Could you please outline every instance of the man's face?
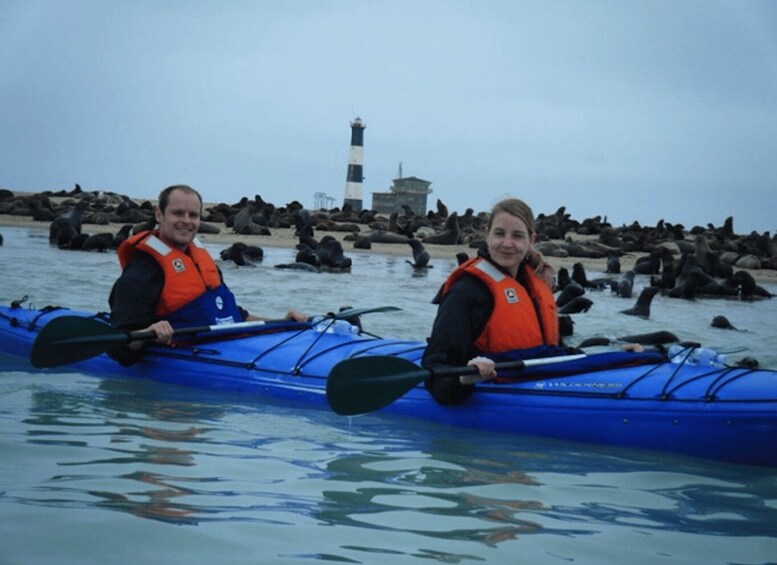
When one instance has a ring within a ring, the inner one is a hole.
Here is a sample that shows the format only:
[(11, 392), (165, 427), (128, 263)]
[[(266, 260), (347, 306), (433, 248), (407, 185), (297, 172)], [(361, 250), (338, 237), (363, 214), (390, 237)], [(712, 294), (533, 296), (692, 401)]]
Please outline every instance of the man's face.
[(164, 212), (157, 208), (156, 213), (156, 220), (159, 225), (159, 235), (163, 242), (184, 251), (197, 234), (200, 224), (200, 218), (201, 202), (196, 194), (175, 189), (170, 195), (168, 204)]

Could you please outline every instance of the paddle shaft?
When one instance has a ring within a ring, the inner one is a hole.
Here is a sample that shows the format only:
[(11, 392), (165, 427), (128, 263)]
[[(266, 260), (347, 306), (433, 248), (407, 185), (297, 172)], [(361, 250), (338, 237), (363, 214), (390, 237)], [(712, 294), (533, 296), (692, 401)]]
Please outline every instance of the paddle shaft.
[[(475, 375), (480, 371), (476, 366), (469, 365), (464, 367), (443, 367), (438, 369), (420, 368), (416, 370), (394, 374), (374, 376), (369, 378), (369, 382), (378, 386), (383, 383), (388, 383), (405, 382), (411, 387), (423, 382), (432, 377)], [(526, 362), (519, 360), (499, 363), (495, 364), (495, 370), (520, 370), (527, 366)]]
[[(145, 330), (128, 332), (114, 328), (104, 321), (80, 316), (60, 316), (49, 321), (39, 332), (31, 348), (30, 357), (33, 366), (41, 368), (51, 368), (87, 359), (109, 351), (116, 346), (136, 342), (157, 340), (155, 332)], [(288, 321), (278, 322), (252, 321), (224, 325), (187, 327), (175, 330), (174, 336), (199, 334), (250, 333), (258, 331), (274, 331), (284, 329), (307, 329), (311, 325), (305, 322)]]
[[(474, 366), (423, 368), (408, 360), (390, 356), (365, 356), (350, 358), (340, 362), (330, 371), (327, 381), (327, 399), (330, 406), (336, 413), (343, 415), (354, 415), (373, 411), (390, 404), (424, 381), (432, 377), (459, 376), (479, 373), (479, 369)], [(585, 353), (545, 358), (501, 362), (495, 364), (496, 370), (521, 370), (528, 367), (568, 362), (586, 357)]]
[[(370, 383), (401, 380), (418, 384), (432, 377), (461, 376), (478, 374), (479, 368), (473, 365), (466, 366), (431, 368), (420, 368), (416, 371), (393, 375), (386, 375), (370, 378)], [(494, 370), (515, 370), (519, 371), (527, 367), (539, 366), (548, 364), (568, 362), (584, 358), (587, 354), (574, 354), (570, 355), (535, 359), (517, 360), (495, 363)], [(520, 377), (512, 380), (521, 381)]]
[[(116, 335), (94, 336), (75, 336), (71, 338), (65, 338), (57, 341), (58, 344), (73, 344), (86, 342), (127, 343), (143, 341), (154, 341), (157, 337), (155, 332), (148, 330), (142, 330), (127, 332), (120, 330), (116, 330)], [(217, 325), (185, 327), (174, 330), (174, 336), (176, 337), (206, 333), (238, 333), (267, 325), (267, 321), (248, 321), (236, 323)]]
[[(284, 320), (266, 321), (263, 320), (259, 321), (248, 321), (228, 324), (216, 325), (187, 327), (174, 330), (174, 336), (192, 335), (202, 333), (221, 333), (223, 332), (234, 333), (274, 323), (280, 323), (289, 320)], [(350, 308), (325, 317), (337, 320), (343, 319), (369, 313), (384, 312), (399, 310), (399, 307), (389, 306), (384, 307), (366, 308)], [(127, 342), (140, 341), (152, 341), (156, 339), (156, 334), (152, 331), (139, 330), (127, 333)], [(305, 324), (305, 322), (296, 322), (300, 324)]]
[[(145, 341), (153, 341), (157, 339), (155, 332), (148, 330), (142, 330), (130, 332), (113, 328), (106, 321), (80, 316), (61, 316), (51, 320), (42, 328), (33, 345), (31, 352), (31, 361), (33, 366), (41, 368), (55, 367), (87, 359), (106, 352), (119, 345)], [(311, 322), (298, 322), (290, 320), (266, 321), (260, 320), (218, 325), (205, 325), (175, 329), (174, 337), (201, 334), (230, 334), (251, 333), (255, 331), (296, 330), (304, 330), (312, 327)], [(350, 318), (372, 312), (385, 312), (399, 309), (392, 306), (374, 308), (348, 309), (329, 315), (327, 319), (337, 320)]]

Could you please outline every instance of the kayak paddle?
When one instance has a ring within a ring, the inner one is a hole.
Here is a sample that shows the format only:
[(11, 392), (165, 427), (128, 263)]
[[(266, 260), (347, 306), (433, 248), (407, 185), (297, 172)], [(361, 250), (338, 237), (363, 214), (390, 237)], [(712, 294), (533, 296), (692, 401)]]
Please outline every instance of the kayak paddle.
[[(157, 335), (151, 331), (137, 331), (129, 332), (113, 328), (107, 323), (97, 319), (78, 316), (60, 316), (47, 323), (40, 331), (33, 344), (31, 352), (31, 364), (39, 368), (50, 368), (88, 359), (108, 351), (118, 345), (139, 341), (154, 341)], [(197, 326), (178, 329), (174, 332), (175, 337), (208, 333), (226, 334), (239, 333), (260, 328), (264, 331), (274, 331), (280, 329), (304, 329), (310, 327), (310, 323), (288, 320), (275, 321), (249, 321), (230, 324)], [(374, 308), (351, 308), (342, 311), (327, 317), (337, 319), (343, 319), (374, 312), (386, 312), (400, 309), (392, 305)]]
[[(388, 405), (431, 376), (451, 376), (477, 374), (478, 370), (475, 366), (446, 367), (430, 370), (405, 359), (392, 356), (364, 356), (345, 359), (334, 366), (328, 376), (326, 390), (327, 401), (334, 412), (341, 415), (353, 415), (367, 413)], [(585, 354), (570, 355), (536, 359), (503, 362), (494, 364), (497, 370), (520, 370), (527, 367), (564, 362), (585, 358)]]
[(401, 308), (394, 306), (384, 306), (380, 307), (352, 308), (344, 309), (332, 314), (332, 313), (326, 315), (325, 318), (344, 319), (371, 313), (377, 313), (395, 311), (401, 310)]
[[(154, 341), (157, 335), (152, 331), (137, 331), (129, 332), (114, 328), (105, 322), (96, 319), (77, 316), (61, 316), (50, 321), (43, 327), (33, 343), (31, 354), (31, 365), (40, 368), (51, 368), (87, 359), (106, 352), (118, 345), (140, 341)], [(240, 333), (259, 327), (265, 328), (269, 331), (276, 328), (297, 327), (307, 327), (306, 323), (293, 321), (268, 323), (264, 321), (251, 321), (231, 324), (187, 327), (175, 330), (174, 335), (179, 336), (206, 333)]]

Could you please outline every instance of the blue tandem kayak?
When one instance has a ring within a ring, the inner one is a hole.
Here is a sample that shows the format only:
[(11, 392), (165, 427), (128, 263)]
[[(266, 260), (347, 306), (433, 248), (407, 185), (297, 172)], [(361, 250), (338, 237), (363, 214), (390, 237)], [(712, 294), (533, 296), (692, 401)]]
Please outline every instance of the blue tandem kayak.
[[(519, 382), (477, 385), (476, 393), (459, 406), (439, 406), (420, 384), (379, 412), (410, 416), (453, 426), (671, 452), (737, 463), (777, 467), (777, 371), (668, 362), (656, 353), (609, 352), (582, 356), (579, 360), (528, 367), (520, 374), (533, 380)], [(327, 408), (326, 385), (330, 370), (342, 360), (368, 356), (393, 356), (418, 364), (425, 348), (423, 342), (377, 338), (366, 334), (325, 332), (322, 325), (291, 323), (256, 327), (241, 334), (215, 338), (202, 337), (182, 342), (173, 348), (151, 346), (141, 362), (124, 368), (104, 353), (66, 366), (75, 370), (99, 376), (145, 378), (174, 384), (289, 400), (312, 407)], [(50, 321), (63, 315), (103, 319), (97, 314), (60, 308), (34, 309), (1, 306), (0, 311), (0, 353), (28, 360), (38, 333)]]

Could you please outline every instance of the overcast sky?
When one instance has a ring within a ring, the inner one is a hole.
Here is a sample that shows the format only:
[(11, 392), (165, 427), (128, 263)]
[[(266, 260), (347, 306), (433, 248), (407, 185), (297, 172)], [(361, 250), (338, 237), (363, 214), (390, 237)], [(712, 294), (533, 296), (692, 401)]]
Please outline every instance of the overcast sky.
[(312, 208), (315, 192), (325, 192), (342, 205), (352, 120), (358, 116), (365, 122), (364, 207), (371, 207), (371, 193), (387, 191), (402, 161), (404, 175), (431, 180), (430, 208), (439, 197), (451, 211), (486, 210), (508, 193), (525, 199), (537, 213), (551, 213), (563, 205), (575, 220), (602, 214), (617, 226), (635, 221), (652, 226), (660, 219), (686, 225), (720, 225), (731, 214), (737, 233), (777, 231), (777, 1), (518, 1), (180, 1), (1, 0), (0, 5), (0, 187), (21, 191), (71, 189), (77, 181), (86, 190), (108, 190), (153, 199), (164, 186), (184, 182), (199, 189), (207, 201), (231, 202), (256, 194), (279, 206), (296, 199)]

